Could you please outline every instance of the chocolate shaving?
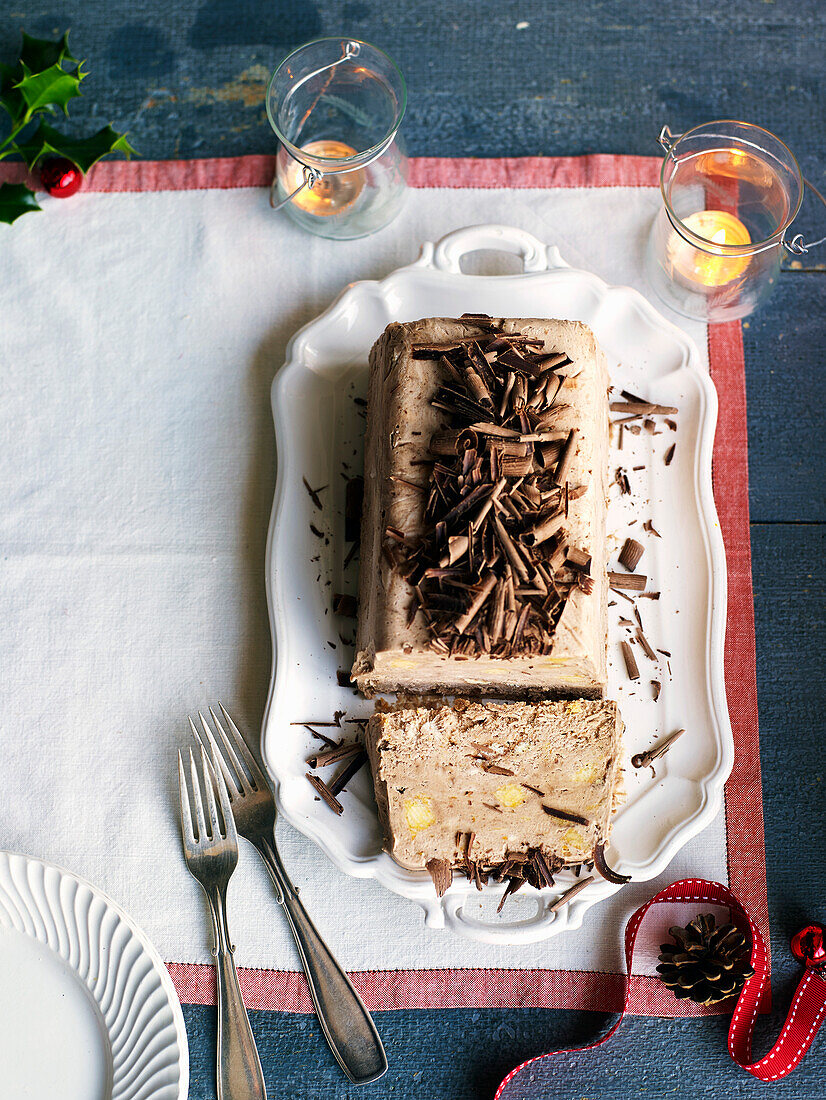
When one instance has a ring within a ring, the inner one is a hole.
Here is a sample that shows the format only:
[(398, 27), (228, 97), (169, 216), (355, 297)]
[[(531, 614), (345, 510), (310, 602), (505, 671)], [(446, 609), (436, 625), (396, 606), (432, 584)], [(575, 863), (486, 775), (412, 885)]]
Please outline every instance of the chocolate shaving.
[(323, 485), (317, 489), (313, 489), (305, 477), (302, 478), (303, 483), (315, 507), (320, 509), (323, 507), (322, 502), (318, 494), (328, 488), (328, 485)]
[(306, 777), (323, 801), (339, 816), (343, 813), (343, 807), (325, 783), (324, 781), (310, 773), (306, 773)]
[(555, 473), (555, 480), (558, 485), (562, 485), (566, 480), (575, 451), (575, 444), (577, 433), (576, 428), (572, 428), (564, 445)]
[(548, 907), (548, 912), (556, 912), (569, 902), (594, 880), (592, 876), (581, 879), (570, 887), (557, 899)]
[(630, 482), (624, 470), (621, 467), (616, 469), (614, 479), (614, 483), (619, 486), (621, 494), (626, 495), (631, 493)]
[(637, 628), (635, 635), (636, 639), (646, 655), (649, 659), (656, 662), (657, 658), (656, 654), (650, 645), (644, 634), (642, 628)]
[(524, 880), (513, 877), (509, 879), (508, 884), (504, 892), (497, 908), (497, 913), (501, 912), (508, 897), (520, 889), (524, 884)]
[(333, 612), (349, 618), (357, 619), (358, 604), (356, 598), (347, 594), (333, 593)]
[(662, 686), (660, 681), (656, 680), (651, 680), (650, 682), (652, 690), (653, 701), (657, 701), (660, 695)]
[(629, 571), (634, 572), (644, 553), (644, 547), (638, 541), (627, 537), (618, 557), (619, 562)]
[(321, 538), (325, 537), (323, 532), (316, 527), (313, 523), (309, 523), (309, 527), (311, 531), (316, 537)]
[(651, 416), (656, 415), (670, 415), (678, 413), (678, 408), (656, 404), (641, 400), (635, 401), (611, 402), (609, 406), (610, 411), (633, 415)]
[(505, 776), (513, 776), (515, 773), (511, 770), (494, 764), (482, 763), (483, 770), (490, 773)]
[(452, 869), (450, 864), (447, 860), (434, 858), (426, 862), (426, 868), (431, 877), (438, 897), (442, 898), (450, 886), (452, 881)]
[(651, 749), (644, 752), (633, 755), (631, 759), (632, 766), (639, 768), (650, 766), (652, 762), (665, 754), (673, 744), (685, 731), (684, 729), (679, 729), (668, 736)]
[(568, 566), (581, 573), (589, 573), (591, 565), (591, 555), (583, 551), (573, 547), (568, 547), (565, 561)]
[(311, 756), (307, 760), (308, 765), (314, 769), (328, 766), (346, 759), (363, 750), (362, 746), (358, 741), (340, 744)]
[(338, 669), (336, 674), (337, 678), (337, 682), (340, 687), (350, 687), (352, 682), (351, 681), (350, 673), (348, 670)]
[(658, 531), (654, 528), (651, 520), (646, 520), (643, 524), (643, 529), (658, 538), (662, 538)]
[(523, 782), (520, 785), (541, 797), (544, 797), (544, 792), (537, 788), (527, 783)]
[(608, 866), (604, 852), (604, 844), (601, 840), (595, 846), (593, 854), (594, 865), (601, 876), (608, 881), (618, 885), (623, 885), (631, 880), (631, 876), (618, 873)]
[(329, 784), (330, 793), (336, 797), (345, 787), (348, 782), (361, 768), (367, 760), (367, 753), (362, 748), (362, 751), (354, 755), (345, 768), (340, 771)]
[(672, 444), (668, 449), (665, 454), (664, 459), (664, 464), (668, 467), (671, 463), (675, 454), (676, 444)]
[(589, 819), (573, 812), (561, 810), (557, 808), (551, 807), (543, 803), (542, 808), (545, 813), (569, 822), (586, 826), (590, 824)]
[(646, 575), (638, 574), (626, 574), (608, 570), (608, 574), (609, 585), (615, 589), (626, 589), (624, 590), (643, 592), (648, 579)]
[(627, 641), (623, 640), (620, 645), (629, 679), (634, 680), (639, 679), (639, 669), (631, 647)]
[(437, 374), (440, 384), (430, 403), (446, 415), (428, 443), (435, 460), (423, 466), (429, 479), (424, 485), (424, 533), (415, 535), (388, 525), (380, 552), (392, 569), (409, 583), (415, 593), (407, 621), (422, 621), (428, 631), (430, 649), (460, 661), (484, 655), (496, 658), (552, 653), (554, 632), (569, 596), (577, 588), (587, 594), (593, 589), (588, 548), (568, 547), (563, 534), (570, 503), (587, 491), (587, 486), (569, 487), (568, 479), (577, 439), (576, 430), (556, 427), (563, 406), (556, 404), (565, 377), (554, 373), (572, 362), (566, 354), (546, 347), (542, 340), (519, 333), (502, 333), (500, 321), (473, 317), (464, 319), (478, 333), (437, 344), (416, 344), (412, 350), (414, 357), (438, 360)]

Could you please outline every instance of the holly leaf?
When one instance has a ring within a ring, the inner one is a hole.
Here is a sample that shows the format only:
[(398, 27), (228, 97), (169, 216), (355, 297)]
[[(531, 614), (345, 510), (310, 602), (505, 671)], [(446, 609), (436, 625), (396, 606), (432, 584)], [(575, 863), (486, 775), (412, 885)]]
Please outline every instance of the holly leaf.
[(60, 40), (54, 41), (35, 38), (23, 32), (20, 60), (31, 73), (40, 73), (55, 65), (59, 65), (64, 62), (77, 65), (78, 61), (69, 53), (68, 44), (69, 31), (66, 31)]
[(58, 62), (39, 73), (30, 71), (25, 64), (21, 64), (24, 75), (14, 86), (26, 103), (28, 115), (44, 110), (53, 110), (60, 106), (68, 116), (68, 102), (81, 95), (80, 84), (86, 75), (82, 70), (82, 62), (73, 69), (66, 72)]
[(21, 118), (25, 112), (26, 106), (22, 96), (14, 86), (19, 76), (19, 72), (17, 68), (0, 63), (0, 104), (9, 115), (13, 122)]
[(33, 192), (22, 184), (3, 183), (0, 187), (0, 223), (11, 224), (26, 213), (37, 211), (41, 209), (35, 199)]
[(126, 135), (121, 134), (108, 125), (88, 138), (76, 139), (64, 136), (54, 127), (43, 121), (31, 139), (24, 143), (18, 143), (17, 150), (23, 157), (30, 169), (44, 156), (58, 156), (65, 157), (78, 167), (84, 175), (102, 158), (116, 152), (123, 153), (127, 158), (136, 152), (127, 139)]

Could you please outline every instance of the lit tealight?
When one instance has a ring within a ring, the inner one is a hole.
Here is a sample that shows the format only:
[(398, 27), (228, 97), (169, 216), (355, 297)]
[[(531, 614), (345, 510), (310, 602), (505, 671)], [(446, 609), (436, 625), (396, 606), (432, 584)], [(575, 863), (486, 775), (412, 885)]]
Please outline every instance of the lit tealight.
[(743, 247), (752, 243), (749, 231), (742, 221), (731, 213), (717, 210), (697, 211), (685, 218), (682, 224), (693, 236), (706, 242), (698, 246), (675, 233), (668, 249), (670, 261), (675, 273), (691, 283), (712, 287), (719, 287), (731, 282), (744, 272), (749, 263), (749, 256), (731, 255), (716, 246)]
[[(352, 206), (364, 188), (364, 169), (346, 170), (327, 170), (312, 187), (304, 186), (291, 201), (295, 206), (312, 214), (325, 217), (335, 215)], [(319, 140), (302, 147), (302, 152), (307, 154), (309, 158), (323, 158), (331, 161), (356, 156), (356, 150), (342, 142), (333, 140)], [(290, 160), (283, 175), (282, 186), (288, 194), (299, 188), (304, 180), (303, 166), (298, 161)]]

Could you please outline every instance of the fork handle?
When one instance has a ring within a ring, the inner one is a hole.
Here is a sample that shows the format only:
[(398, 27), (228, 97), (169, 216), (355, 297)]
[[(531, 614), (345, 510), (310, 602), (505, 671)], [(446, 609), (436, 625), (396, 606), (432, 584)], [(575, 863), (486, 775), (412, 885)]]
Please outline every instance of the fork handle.
[(225, 894), (218, 888), (208, 893), (212, 913), (216, 943), (218, 1010), (217, 1062), (217, 1100), (266, 1100), (266, 1091), (261, 1064), (240, 989), (226, 918)]
[(300, 955), (312, 999), (322, 1030), (335, 1058), (346, 1075), (354, 1084), (366, 1084), (379, 1078), (387, 1068), (385, 1051), (372, 1019), (346, 974), (323, 941), (293, 887), (275, 846), (266, 836), (255, 842), (275, 886), (279, 901), (284, 909)]

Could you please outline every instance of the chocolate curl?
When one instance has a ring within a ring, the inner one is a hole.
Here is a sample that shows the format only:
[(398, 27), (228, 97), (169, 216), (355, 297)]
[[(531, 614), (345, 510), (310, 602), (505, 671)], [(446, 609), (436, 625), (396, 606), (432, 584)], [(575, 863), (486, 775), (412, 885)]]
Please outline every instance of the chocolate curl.
[(570, 466), (575, 450), (575, 441), (577, 433), (577, 428), (572, 428), (569, 434), (558, 463), (554, 478), (556, 484), (561, 485), (566, 481)]
[(539, 374), (544, 374), (557, 368), (570, 361), (566, 353), (555, 353), (550, 355), (545, 359), (540, 362), (541, 369)]
[(455, 622), (456, 629), (459, 634), (463, 633), (464, 631), (482, 607), (495, 587), (497, 582), (496, 574), (490, 573), (482, 580), (480, 588), (467, 611)]
[(471, 523), (472, 531), (477, 531), (493, 505), (499, 497), (507, 484), (507, 479), (502, 476), (494, 487), (488, 498), (481, 507), (475, 518)]
[(539, 466), (544, 469), (548, 469), (554, 466), (560, 457), (563, 445), (560, 441), (541, 444), (537, 449), (537, 459)]
[(448, 538), (448, 553), (442, 556), (440, 560), (440, 567), (444, 568), (455, 563), (468, 551), (469, 543), (468, 536), (464, 535), (452, 536)]
[(509, 401), (512, 390), (515, 383), (516, 376), (514, 372), (510, 371), (508, 374), (499, 411), (500, 418), (504, 417)]
[(522, 457), (506, 455), (501, 455), (499, 461), (499, 467), (502, 475), (509, 478), (515, 478), (524, 477), (530, 474), (533, 468), (534, 463), (532, 455)]
[(470, 449), (478, 450), (479, 442), (477, 434), (469, 429), (447, 429), (436, 433), (431, 436), (429, 447), (431, 453), (439, 455), (454, 456)]
[(524, 457), (530, 455), (533, 449), (529, 442), (523, 442), (516, 440), (500, 440), (491, 438), (486, 441), (486, 448), (491, 451), (496, 450), (500, 456), (517, 457)]
[(487, 386), (479, 373), (471, 367), (465, 367), (465, 379), (469, 390), (473, 397), (479, 404), (485, 408), (493, 408), (492, 398)]
[(565, 521), (564, 513), (559, 515), (552, 516), (542, 521), (527, 531), (523, 536), (523, 541), (529, 546), (536, 546), (546, 541), (558, 533), (563, 528)]
[(494, 514), (492, 518), (497, 537), (504, 552), (512, 568), (523, 582), (529, 582), (529, 575), (523, 559), (498, 516)]
[(501, 579), (497, 581), (496, 591), (491, 614), (489, 630), (492, 645), (496, 643), (501, 639), (503, 629), (505, 608), (505, 603), (507, 588), (505, 581)]

